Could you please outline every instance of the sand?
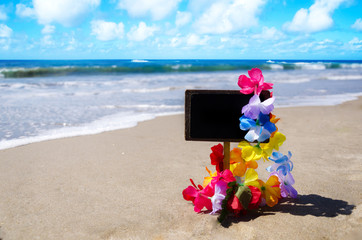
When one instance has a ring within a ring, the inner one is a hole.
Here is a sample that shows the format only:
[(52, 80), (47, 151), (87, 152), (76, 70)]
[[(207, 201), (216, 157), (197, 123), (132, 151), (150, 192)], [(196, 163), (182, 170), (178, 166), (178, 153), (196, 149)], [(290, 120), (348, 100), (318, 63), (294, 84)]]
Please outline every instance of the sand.
[[(320, 107), (300, 107), (276, 109), (272, 112), (283, 119), (277, 124), (280, 130), (288, 138), (280, 150), (285, 154), (290, 150), (293, 154), (295, 186), (299, 193), (298, 200), (283, 200), (279, 205), (238, 219), (234, 218), (220, 225), (214, 216), (204, 213), (196, 214), (191, 203), (184, 200), (181, 193), (189, 184), (189, 177), (201, 184), (206, 174), (205, 165), (212, 169), (209, 158), (210, 148), (217, 142), (185, 142), (184, 137), (184, 115), (160, 117), (153, 120), (140, 123), (137, 127), (88, 136), (75, 137), (42, 142), (0, 151), (0, 236), (1, 240), (20, 239), (160, 239), (355, 239), (362, 239), (362, 124), (362, 99), (336, 106)], [(265, 180), (267, 173), (263, 170), (269, 164), (261, 161), (257, 172)]]

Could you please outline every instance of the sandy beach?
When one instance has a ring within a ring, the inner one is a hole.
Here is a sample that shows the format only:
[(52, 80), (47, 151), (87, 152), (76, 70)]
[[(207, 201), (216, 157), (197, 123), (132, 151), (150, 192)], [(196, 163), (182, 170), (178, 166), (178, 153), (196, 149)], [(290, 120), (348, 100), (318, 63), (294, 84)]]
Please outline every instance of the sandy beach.
[[(217, 142), (185, 142), (184, 137), (184, 115), (162, 117), (141, 123), (136, 127), (94, 135), (68, 138), (37, 143), (0, 151), (0, 240), (39, 239), (170, 239), (362, 239), (362, 149), (360, 145), (362, 138), (362, 97), (357, 100), (335, 106), (279, 108), (272, 112), (282, 119), (277, 125), (287, 139), (280, 152), (292, 151), (293, 155), (295, 186), (299, 193), (298, 200), (284, 200), (273, 208), (264, 208), (262, 212), (231, 220), (222, 226), (217, 221), (217, 216), (194, 213), (192, 204), (182, 198), (182, 190), (189, 185), (189, 178), (193, 178), (196, 183), (201, 183), (206, 175), (205, 165), (212, 169), (209, 158), (210, 148)], [(261, 159), (258, 174), (265, 179), (267, 175), (263, 163)]]

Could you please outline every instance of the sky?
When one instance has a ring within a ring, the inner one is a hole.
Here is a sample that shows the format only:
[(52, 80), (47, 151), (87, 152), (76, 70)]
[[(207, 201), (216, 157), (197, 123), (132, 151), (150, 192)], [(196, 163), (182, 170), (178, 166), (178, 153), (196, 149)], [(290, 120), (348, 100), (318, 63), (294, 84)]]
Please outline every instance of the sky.
[(362, 60), (362, 1), (353, 0), (151, 0), (0, 0), (0, 59), (321, 59)]

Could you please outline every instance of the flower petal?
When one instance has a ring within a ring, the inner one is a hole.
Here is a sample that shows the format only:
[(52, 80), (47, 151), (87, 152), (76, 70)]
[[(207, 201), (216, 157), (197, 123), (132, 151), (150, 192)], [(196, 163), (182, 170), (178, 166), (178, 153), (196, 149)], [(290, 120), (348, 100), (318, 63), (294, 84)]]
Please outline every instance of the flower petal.
[(183, 193), (183, 198), (188, 201), (193, 201), (197, 195), (198, 194), (198, 190), (197, 190), (192, 186), (188, 186), (187, 188), (183, 190), (182, 195)]
[(270, 98), (260, 103), (260, 110), (263, 114), (267, 114), (271, 113), (274, 108), (274, 105), (273, 105), (275, 98), (273, 97), (271, 98)]
[(249, 69), (248, 73), (251, 79), (251, 83), (252, 81), (255, 85), (258, 84), (258, 86), (260, 82), (262, 83), (264, 82), (264, 78), (262, 74), (262, 71), (261, 70), (257, 68), (254, 68), (250, 70)]
[(271, 133), (266, 129), (263, 127), (261, 128), (262, 130), (260, 134), (258, 139), (256, 139), (260, 142), (263, 142), (270, 138)]
[(240, 117), (239, 122), (240, 120), (240, 129), (246, 131), (250, 129), (251, 127), (255, 127), (256, 126), (256, 122), (252, 119), (245, 116), (241, 116), (243, 117)]
[(258, 140), (260, 132), (260, 128), (261, 129), (259, 125), (259, 129), (257, 128), (250, 129), (248, 133), (246, 134), (244, 138), (248, 141), (250, 142), (254, 142), (254, 141)]
[(245, 174), (245, 184), (247, 184), (251, 182), (256, 181), (258, 178), (258, 173), (253, 169), (251, 168), (247, 170)]
[(280, 183), (278, 177), (274, 175), (273, 175), (271, 176), (270, 176), (266, 183), (266, 185), (270, 186), (274, 186), (278, 185), (278, 187)]
[(240, 92), (244, 94), (249, 94), (253, 93), (255, 88), (254, 89), (254, 85), (251, 80), (251, 79), (244, 75), (240, 75), (239, 77), (238, 84), (241, 89)]

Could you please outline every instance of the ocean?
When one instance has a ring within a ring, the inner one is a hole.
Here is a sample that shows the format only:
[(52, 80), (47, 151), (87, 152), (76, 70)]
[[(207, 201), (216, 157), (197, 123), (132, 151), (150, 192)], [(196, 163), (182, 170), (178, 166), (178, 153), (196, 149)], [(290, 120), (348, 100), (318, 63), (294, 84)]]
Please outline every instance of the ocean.
[(139, 122), (160, 116), (184, 113), (184, 93), (186, 89), (209, 89), (238, 90), (238, 76), (255, 67), (262, 69), (265, 80), (274, 84), (275, 107), (319, 106), (336, 105), (362, 96), (362, 61), (247, 60), (151, 60), (136, 59), (132, 60), (0, 60), (0, 150), (40, 141), (73, 136), (93, 134), (111, 130), (133, 127)]

